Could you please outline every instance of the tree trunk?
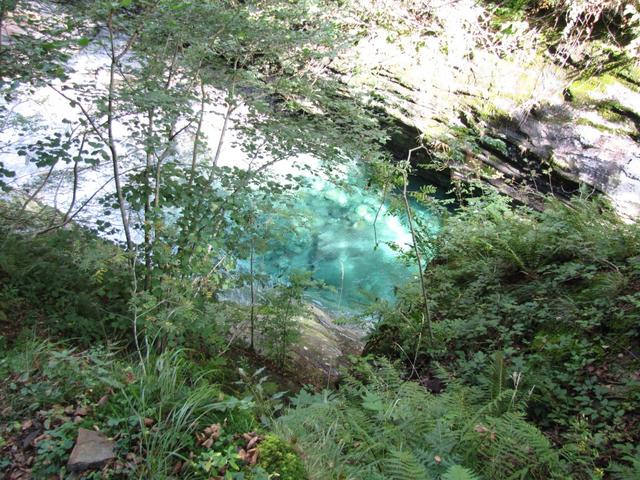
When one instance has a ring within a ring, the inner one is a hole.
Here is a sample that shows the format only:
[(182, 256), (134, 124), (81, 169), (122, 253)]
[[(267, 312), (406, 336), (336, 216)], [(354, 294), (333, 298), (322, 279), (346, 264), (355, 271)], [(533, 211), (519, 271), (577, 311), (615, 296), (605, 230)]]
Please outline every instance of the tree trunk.
[(250, 346), (252, 350), (255, 350), (254, 340), (255, 324), (255, 301), (254, 278), (254, 251), (253, 238), (251, 243), (250, 262), (250, 292), (251, 296), (250, 317)]
[[(152, 174), (152, 147), (147, 144), (146, 151), (145, 178), (145, 186), (144, 229), (145, 274), (144, 287), (145, 291), (150, 291), (151, 287), (153, 266), (152, 261), (152, 226), (150, 217), (151, 215), (151, 193), (150, 178)], [(153, 135), (153, 111), (149, 111), (148, 116), (148, 139), (152, 139)]]
[[(119, 207), (122, 219), (124, 232), (128, 251), (132, 253), (134, 247), (130, 231), (129, 223), (124, 196), (120, 179), (120, 165), (113, 132), (114, 103), (115, 87), (115, 75), (117, 64), (120, 56), (116, 55), (113, 33), (112, 14), (110, 13), (108, 19), (108, 24), (111, 52), (111, 58), (109, 74), (109, 79), (107, 112), (108, 147), (112, 158), (114, 178)], [(130, 260), (133, 267), (133, 256)]]

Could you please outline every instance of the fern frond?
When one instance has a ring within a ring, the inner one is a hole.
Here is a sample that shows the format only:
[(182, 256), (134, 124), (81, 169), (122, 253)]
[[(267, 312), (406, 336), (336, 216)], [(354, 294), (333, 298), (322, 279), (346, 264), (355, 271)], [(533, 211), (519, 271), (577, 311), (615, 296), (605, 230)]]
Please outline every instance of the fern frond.
[(458, 465), (451, 465), (445, 473), (441, 478), (441, 480), (479, 480), (479, 477), (470, 470), (462, 466)]
[(432, 478), (429, 474), (424, 465), (419, 462), (411, 452), (404, 450), (392, 450), (381, 466), (382, 471), (389, 480), (405, 480), (409, 479), (422, 480), (428, 480)]

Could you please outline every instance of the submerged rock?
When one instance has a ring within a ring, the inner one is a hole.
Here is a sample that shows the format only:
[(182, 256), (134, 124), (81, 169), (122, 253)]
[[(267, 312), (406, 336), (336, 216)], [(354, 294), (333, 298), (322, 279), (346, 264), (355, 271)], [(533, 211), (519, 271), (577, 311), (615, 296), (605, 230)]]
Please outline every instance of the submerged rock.
[(104, 466), (107, 462), (115, 457), (114, 450), (114, 442), (106, 438), (102, 433), (82, 428), (80, 428), (78, 432), (76, 443), (72, 451), (67, 464), (68, 469), (73, 472), (77, 472)]

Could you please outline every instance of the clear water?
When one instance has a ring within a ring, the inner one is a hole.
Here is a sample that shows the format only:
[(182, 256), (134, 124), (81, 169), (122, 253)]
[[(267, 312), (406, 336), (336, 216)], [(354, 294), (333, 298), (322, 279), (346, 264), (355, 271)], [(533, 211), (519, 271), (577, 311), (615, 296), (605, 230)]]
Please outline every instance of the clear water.
[[(274, 281), (285, 281), (293, 270), (311, 271), (315, 279), (324, 282), (328, 287), (308, 292), (309, 298), (330, 310), (347, 313), (356, 312), (377, 299), (393, 300), (395, 287), (402, 284), (418, 273), (415, 265), (405, 265), (397, 258), (399, 254), (386, 243), (391, 242), (405, 250), (411, 247), (411, 237), (403, 217), (391, 215), (386, 205), (381, 206), (381, 192), (368, 187), (366, 172), (352, 164), (344, 168), (341, 179), (346, 188), (340, 187), (321, 175), (308, 176), (308, 187), (299, 190), (285, 209), (286, 215), (279, 214), (262, 220), (277, 227), (277, 235), (269, 236), (267, 248), (255, 260), (255, 270), (270, 277)], [(27, 98), (20, 98), (11, 108), (14, 112), (41, 124), (40, 135), (66, 131), (70, 126), (64, 120), (77, 121), (80, 113), (68, 108), (68, 102), (48, 88), (43, 87)], [(97, 89), (105, 87), (108, 57), (98, 41), (76, 53), (69, 62), (72, 83), (94, 82)], [(39, 169), (16, 154), (17, 149), (25, 141), (16, 129), (7, 128), (2, 133), (0, 143), (10, 146), (3, 156), (4, 165), (18, 173), (11, 186), (21, 187), (33, 181), (39, 183), (46, 169)], [(106, 163), (81, 172), (77, 204), (84, 203), (111, 175), (111, 167)], [(71, 198), (70, 182), (60, 180), (41, 192), (41, 201), (65, 210)], [(224, 148), (220, 165), (245, 169), (249, 163), (241, 151), (234, 146), (236, 139), (232, 128)], [(203, 130), (215, 143), (221, 126), (221, 116), (215, 104), (205, 112)], [(92, 227), (97, 218), (105, 219), (100, 204), (93, 201), (76, 220)], [(305, 174), (294, 167), (301, 159), (291, 159), (277, 166), (281, 174)], [(69, 165), (58, 165), (56, 171), (61, 179), (69, 177)], [(116, 132), (118, 138), (126, 138), (126, 127), (117, 123)], [(415, 213), (434, 222), (428, 211), (416, 208)], [(378, 209), (377, 238), (376, 242), (373, 225)], [(120, 224), (116, 212), (110, 220), (115, 226)], [(108, 184), (103, 193), (113, 192), (112, 184)], [(116, 232), (112, 238), (122, 240), (121, 232)], [(31, 142), (36, 136), (35, 131), (30, 137)], [(246, 294), (240, 292), (241, 301)], [(124, 152), (127, 145), (121, 145)]]
[[(415, 265), (407, 265), (397, 257), (401, 254), (392, 248), (389, 243), (397, 245), (401, 251), (412, 248), (412, 239), (404, 217), (391, 214), (387, 205), (381, 203), (383, 199), (380, 190), (368, 187), (366, 173), (352, 165), (348, 171), (346, 189), (322, 178), (313, 178), (308, 186), (297, 192), (293, 200), (288, 206), (286, 216), (278, 216), (261, 220), (270, 221), (284, 229), (286, 235), (276, 236), (268, 242), (267, 253), (255, 257), (254, 270), (268, 275), (275, 279), (286, 280), (288, 274), (295, 270), (311, 271), (314, 279), (325, 283), (327, 287), (307, 292), (310, 299), (335, 312), (354, 313), (378, 299), (393, 300), (395, 288), (419, 273)], [(413, 211), (435, 229), (437, 225), (436, 219), (426, 210), (414, 204)], [(374, 220), (377, 228), (374, 233)]]

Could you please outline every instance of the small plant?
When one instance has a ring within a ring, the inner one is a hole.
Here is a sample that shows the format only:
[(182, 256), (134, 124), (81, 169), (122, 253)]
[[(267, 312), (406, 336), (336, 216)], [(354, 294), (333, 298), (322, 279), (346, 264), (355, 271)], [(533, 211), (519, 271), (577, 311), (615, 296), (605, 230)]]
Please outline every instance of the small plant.
[(267, 381), (269, 377), (263, 374), (266, 367), (263, 367), (250, 374), (240, 367), (238, 370), (240, 377), (236, 384), (244, 388), (250, 394), (254, 404), (254, 414), (265, 424), (279, 412), (284, 406), (282, 399), (287, 392), (283, 391), (273, 393), (268, 386), (273, 385)]
[(193, 465), (197, 475), (207, 479), (214, 475), (222, 476), (225, 480), (234, 478), (234, 472), (240, 471), (240, 466), (239, 462), (241, 458), (234, 445), (229, 445), (226, 449), (220, 450), (208, 450), (200, 453), (196, 459)]
[(301, 314), (305, 309), (302, 299), (305, 289), (318, 287), (319, 282), (313, 280), (310, 273), (298, 271), (291, 274), (288, 283), (278, 285), (269, 292), (265, 299), (265, 304), (260, 311), (262, 316), (257, 325), (259, 331), (263, 339), (263, 344), (267, 355), (281, 367), (285, 365), (286, 359), (290, 348), (300, 336), (300, 327), (294, 316)]
[(260, 454), (259, 465), (267, 472), (271, 475), (282, 480), (303, 480), (308, 478), (303, 464), (299, 456), (290, 444), (275, 435), (267, 435), (261, 443), (259, 450)]
[(38, 443), (36, 461), (33, 471), (34, 478), (47, 478), (53, 475), (62, 475), (65, 471), (65, 467), (68, 456), (74, 444), (78, 427), (69, 421), (52, 430), (47, 432), (45, 439)]

